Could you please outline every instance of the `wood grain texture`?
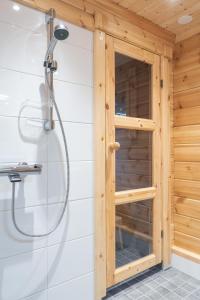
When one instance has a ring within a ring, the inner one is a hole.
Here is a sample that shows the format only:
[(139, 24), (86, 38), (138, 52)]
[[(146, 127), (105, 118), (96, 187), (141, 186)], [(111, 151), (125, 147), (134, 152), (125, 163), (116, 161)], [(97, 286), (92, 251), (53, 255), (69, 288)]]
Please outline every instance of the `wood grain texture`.
[(173, 138), (174, 145), (175, 144), (200, 144), (200, 133), (199, 135), (200, 129), (200, 125), (190, 125), (188, 126), (182, 126), (174, 127)]
[(105, 111), (105, 34), (97, 30), (94, 34), (94, 91), (95, 101), (94, 105), (95, 127), (94, 133), (95, 147), (95, 171), (98, 175), (95, 181), (95, 300), (99, 300), (106, 295), (106, 214), (105, 185), (105, 170), (106, 166), (105, 157)]
[(174, 149), (174, 196), (173, 201), (174, 237), (174, 246), (178, 248), (180, 254), (183, 253), (183, 257), (188, 251), (191, 260), (192, 252), (195, 260), (200, 252), (200, 236), (199, 232), (200, 216), (200, 117), (200, 35), (199, 33), (192, 37), (176, 44), (174, 55), (174, 131), (173, 135)]
[(80, 9), (90, 14), (94, 14), (95, 12), (99, 12), (105, 14), (107, 17), (111, 14), (115, 16), (115, 17), (119, 17), (125, 19), (129, 22), (141, 28), (145, 31), (146, 30), (157, 36), (166, 40), (170, 42), (173, 42), (175, 38), (175, 34), (172, 33), (165, 29), (160, 27), (159, 24), (155, 24), (155, 22), (150, 21), (138, 15), (132, 11), (128, 11), (127, 9), (122, 6), (117, 5), (113, 2), (112, 1), (100, 0), (62, 0), (63, 2), (68, 3), (75, 6)]
[(177, 214), (175, 214), (174, 219), (174, 227), (175, 231), (189, 235), (196, 238), (200, 239), (200, 220), (196, 219), (192, 217), (181, 216)]
[(154, 254), (153, 254), (144, 257), (134, 262), (121, 267), (115, 270), (115, 281), (114, 283), (116, 284), (133, 276), (134, 275), (139, 273), (149, 268), (150, 268), (156, 264), (156, 258)]
[(200, 264), (200, 255), (195, 253), (182, 248), (178, 247), (174, 245), (173, 244), (172, 249), (173, 253), (179, 256), (181, 256), (196, 263)]
[(200, 182), (198, 181), (192, 181), (176, 179), (174, 181), (174, 194), (177, 196), (186, 197), (194, 199), (200, 199)]
[(195, 218), (199, 220), (200, 218), (200, 201), (198, 200), (191, 199), (187, 198), (179, 197), (175, 197), (174, 200), (174, 211), (176, 214), (190, 217)]
[(198, 162), (175, 162), (175, 166), (174, 170), (175, 176), (176, 179), (180, 179), (194, 181), (200, 181), (200, 163)]
[(156, 195), (156, 188), (154, 187), (148, 187), (150, 188), (145, 188), (127, 191), (117, 192), (115, 194), (115, 204), (117, 205), (122, 204), (135, 202), (147, 199), (153, 199)]
[(200, 254), (199, 239), (199, 238), (194, 237), (190, 235), (185, 234), (175, 231), (174, 236), (174, 245), (178, 247), (182, 248), (195, 253), (194, 255), (195, 257), (195, 254)]
[(177, 44), (175, 48), (174, 55), (174, 91), (175, 93), (185, 91), (189, 89), (198, 88), (200, 87), (200, 83), (199, 85), (200, 79), (200, 33), (192, 37)]
[[(193, 106), (195, 107), (190, 107), (174, 110), (174, 126), (178, 126), (193, 125), (197, 125), (199, 124), (200, 106)], [(200, 104), (199, 102), (198, 104)], [(200, 103), (200, 100), (199, 101)]]
[(199, 162), (200, 160), (200, 145), (198, 144), (176, 144), (174, 150), (174, 157), (175, 161), (189, 162), (193, 161), (194, 162)]
[[(199, 0), (187, 0), (173, 1), (153, 0), (149, 1), (143, 0), (138, 1), (132, 0), (110, 0), (120, 6), (124, 7), (127, 11), (134, 12), (138, 14), (161, 26), (166, 29), (176, 34), (177, 38), (177, 41), (186, 39), (198, 33), (199, 33), (200, 23), (200, 4)], [(193, 16), (193, 22), (186, 25), (182, 26), (177, 23), (178, 18), (185, 14), (189, 14)], [(101, 0), (101, 2), (108, 2), (105, 0)]]
[(200, 105), (200, 86), (198, 86), (198, 87), (191, 90), (192, 89), (186, 90), (184, 90), (180, 92), (176, 93), (174, 93), (174, 110), (178, 109), (182, 109), (190, 107), (195, 107)]
[(163, 232), (162, 247), (162, 251), (163, 267), (168, 268), (171, 263), (171, 239), (172, 241), (171, 227), (172, 217), (171, 203), (172, 183), (173, 185), (172, 176), (171, 156), (172, 141), (173, 129), (172, 125), (173, 109), (173, 82), (172, 61), (164, 57), (161, 57), (161, 77), (164, 83), (163, 87), (161, 90), (161, 126), (162, 136), (161, 140), (162, 144), (162, 160), (161, 177), (162, 209), (162, 226)]

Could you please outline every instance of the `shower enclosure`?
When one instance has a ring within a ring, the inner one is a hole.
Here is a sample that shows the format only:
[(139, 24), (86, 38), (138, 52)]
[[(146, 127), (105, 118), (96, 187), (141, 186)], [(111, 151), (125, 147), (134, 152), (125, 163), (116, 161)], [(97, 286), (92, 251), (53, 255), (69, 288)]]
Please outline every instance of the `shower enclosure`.
[(65, 198), (63, 207), (59, 217), (52, 229), (44, 233), (38, 233), (34, 234), (26, 232), (18, 225), (16, 218), (16, 197), (15, 193), (16, 187), (16, 183), (19, 184), (23, 181), (25, 177), (42, 172), (42, 165), (36, 164), (31, 165), (24, 162), (13, 165), (9, 165), (0, 167), (0, 176), (7, 176), (11, 183), (12, 187), (12, 220), (15, 227), (18, 232), (24, 236), (33, 238), (36, 237), (44, 237), (49, 235), (57, 229), (61, 222), (67, 206), (69, 194), (70, 178), (70, 171), (68, 149), (66, 137), (58, 106), (57, 105), (54, 93), (53, 77), (53, 73), (57, 70), (57, 63), (55, 59), (54, 61), (53, 55), (55, 47), (58, 41), (64, 40), (68, 38), (69, 34), (68, 30), (66, 26), (62, 24), (60, 24), (54, 27), (54, 19), (56, 14), (54, 9), (50, 9), (45, 16), (45, 20), (47, 28), (48, 39), (47, 48), (44, 61), (45, 77), (45, 84), (47, 91), (47, 114), (48, 118), (44, 122), (44, 131), (49, 132), (47, 131), (53, 130), (55, 126), (53, 118), (53, 107), (55, 109), (63, 140), (65, 152), (67, 173), (67, 185)]

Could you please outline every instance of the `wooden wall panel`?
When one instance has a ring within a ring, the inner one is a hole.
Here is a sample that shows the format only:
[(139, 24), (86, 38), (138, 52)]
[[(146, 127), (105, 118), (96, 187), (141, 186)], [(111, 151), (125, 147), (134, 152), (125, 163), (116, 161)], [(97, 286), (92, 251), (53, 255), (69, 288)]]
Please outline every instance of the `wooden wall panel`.
[(196, 162), (190, 162), (192, 161), (186, 162), (177, 162), (177, 161), (175, 162), (174, 171), (175, 175), (174, 176), (175, 178), (192, 181), (196, 180), (194, 181), (200, 181), (200, 163)]
[(187, 198), (179, 197), (175, 197), (174, 200), (174, 213), (180, 215), (186, 216), (194, 218), (199, 219), (200, 213), (200, 205), (199, 200), (196, 200)]
[(173, 140), (175, 145), (178, 144), (200, 144), (200, 125), (190, 125), (188, 126), (183, 126), (175, 127), (174, 129)]
[(187, 144), (181, 145), (183, 144), (176, 144), (174, 150), (174, 155), (175, 161), (180, 161), (184, 162), (191, 161), (196, 161), (196, 162), (200, 161), (200, 145), (198, 144)]
[(200, 116), (200, 35), (198, 34), (191, 38), (177, 44), (175, 48), (174, 77), (174, 132), (173, 136), (174, 150), (174, 196), (173, 203), (174, 241), (174, 245), (182, 250), (183, 256), (188, 250), (192, 259), (200, 254)]
[(179, 196), (186, 197), (194, 199), (200, 199), (200, 182), (198, 181), (192, 181), (176, 179), (174, 181), (174, 191), (175, 195)]
[(198, 126), (199, 122), (200, 110), (200, 106), (193, 106), (195, 107), (191, 107), (183, 108), (175, 110), (174, 115), (174, 125), (178, 127), (178, 126), (193, 125), (197, 124)]
[(179, 109), (191, 107), (195, 107), (200, 105), (199, 98), (200, 100), (200, 87), (197, 87), (197, 88), (190, 90), (184, 90), (178, 93), (174, 94), (174, 110)]
[(200, 220), (197, 219), (192, 217), (187, 217), (176, 214), (175, 213), (174, 220), (174, 227), (175, 231), (176, 231), (192, 236), (200, 239)]
[(181, 233), (177, 231), (175, 231), (174, 235), (175, 243), (174, 241), (175, 246), (185, 249), (189, 251), (194, 252), (194, 256), (196, 254), (200, 254), (199, 239), (199, 238), (192, 237), (192, 236)]

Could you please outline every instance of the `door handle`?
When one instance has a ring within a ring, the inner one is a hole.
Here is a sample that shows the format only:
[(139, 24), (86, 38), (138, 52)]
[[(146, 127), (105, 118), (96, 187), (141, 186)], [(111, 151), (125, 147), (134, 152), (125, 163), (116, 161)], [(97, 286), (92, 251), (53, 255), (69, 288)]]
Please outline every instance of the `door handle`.
[(110, 144), (110, 147), (111, 151), (118, 151), (120, 147), (120, 143), (118, 142), (114, 142)]

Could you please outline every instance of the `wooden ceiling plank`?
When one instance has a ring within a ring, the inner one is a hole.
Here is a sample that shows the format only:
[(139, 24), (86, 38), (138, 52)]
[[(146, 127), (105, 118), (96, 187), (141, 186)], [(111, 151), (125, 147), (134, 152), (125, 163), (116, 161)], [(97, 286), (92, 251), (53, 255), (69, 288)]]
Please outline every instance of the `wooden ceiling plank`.
[(111, 15), (111, 14), (126, 20), (134, 25), (135, 25), (169, 42), (173, 43), (175, 39), (175, 35), (172, 33), (164, 29), (152, 22), (140, 16), (133, 12), (129, 11), (128, 10), (113, 2), (104, 0), (74, 0), (76, 1), (70, 0), (61, 0), (64, 2), (68, 4), (70, 4), (80, 9), (82, 9), (86, 12), (94, 15), (96, 11), (105, 14), (107, 14), (107, 16)]
[[(115, 4), (119, 6), (124, 7), (127, 11), (136, 13), (141, 16), (155, 23), (173, 33), (177, 35), (177, 41), (184, 40), (182, 39), (188, 38), (196, 34), (200, 31), (200, 0), (180, 0), (174, 1), (152, 0), (149, 1), (145, 0), (136, 1), (130, 0), (111, 0), (109, 5)], [(193, 20), (190, 24), (184, 25), (180, 25), (177, 21), (179, 17), (183, 15), (187, 15), (188, 14), (193, 16)]]
[(145, 18), (140, 16), (133, 12), (123, 8), (116, 4), (109, 1), (103, 0), (89, 0), (86, 2), (94, 3), (94, 5), (98, 8), (103, 11), (107, 10), (107, 13), (111, 13), (119, 17), (125, 18), (126, 20), (142, 29), (147, 31), (153, 34), (170, 42), (174, 42), (175, 36), (174, 34), (162, 28), (151, 21), (146, 19)]

